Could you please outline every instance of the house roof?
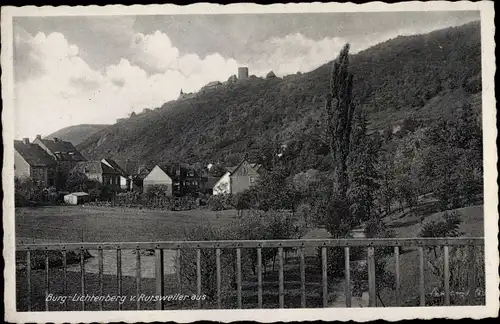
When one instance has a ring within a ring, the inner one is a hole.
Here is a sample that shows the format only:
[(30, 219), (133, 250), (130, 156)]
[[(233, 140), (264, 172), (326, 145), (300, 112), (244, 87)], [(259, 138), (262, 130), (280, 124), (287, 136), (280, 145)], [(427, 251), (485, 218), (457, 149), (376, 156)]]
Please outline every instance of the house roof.
[[(230, 174), (230, 175), (234, 173), (245, 161), (247, 161), (248, 160), (244, 159), (242, 161), (235, 166), (230, 167), (226, 167), (226, 169)], [(256, 171), (258, 171), (262, 166), (262, 164), (256, 163), (249, 163), (252, 168)]]
[(262, 164), (256, 163), (251, 163), (251, 165), (250, 163), (251, 167), (258, 171), (262, 166)]
[(77, 163), (73, 169), (73, 170), (84, 173), (110, 174), (120, 174), (119, 172), (103, 163), (100, 161), (82, 161)]
[(14, 143), (14, 148), (23, 158), (30, 166), (51, 166), (56, 164), (56, 161), (37, 144), (30, 143), (26, 144), (21, 141), (15, 140)]
[(129, 173), (125, 170), (114, 160), (110, 158), (105, 158), (104, 160), (114, 169), (119, 172), (121, 176), (127, 178), (129, 175)]
[(74, 193), (70, 193), (69, 195), (78, 196), (89, 196), (89, 194), (84, 192), (72, 192)]
[(56, 155), (59, 160), (85, 161), (85, 159), (81, 153), (76, 149), (72, 143), (68, 141), (58, 140), (39, 139), (52, 153)]
[(139, 180), (139, 181), (144, 180), (144, 178), (152, 171), (144, 167), (138, 174), (134, 175), (133, 179), (134, 181)]

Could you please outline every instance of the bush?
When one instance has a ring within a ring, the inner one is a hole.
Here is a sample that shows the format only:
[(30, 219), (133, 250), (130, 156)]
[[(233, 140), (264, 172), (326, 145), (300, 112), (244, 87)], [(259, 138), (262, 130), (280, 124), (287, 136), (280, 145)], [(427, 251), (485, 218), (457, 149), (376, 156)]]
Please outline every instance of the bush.
[(18, 207), (30, 206), (49, 205), (59, 204), (58, 194), (55, 188), (51, 187), (42, 189), (42, 188), (36, 186), (30, 178), (15, 178), (15, 206)]
[(231, 195), (212, 195), (208, 200), (208, 206), (210, 210), (215, 211), (225, 210), (234, 208), (234, 203), (233, 196)]
[(455, 211), (451, 213), (445, 212), (443, 215), (441, 220), (437, 221), (431, 221), (423, 224), (421, 231), (420, 229), (419, 237), (456, 237), (462, 235), (463, 233), (459, 231), (460, 225), (462, 221), (460, 213)]

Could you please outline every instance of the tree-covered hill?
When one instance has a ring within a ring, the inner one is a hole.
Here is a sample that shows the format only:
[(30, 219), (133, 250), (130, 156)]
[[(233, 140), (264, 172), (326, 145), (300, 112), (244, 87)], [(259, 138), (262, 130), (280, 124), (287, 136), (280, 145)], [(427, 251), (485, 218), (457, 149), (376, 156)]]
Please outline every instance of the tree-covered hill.
[[(325, 152), (322, 129), (323, 111), (331, 66), (330, 62), (308, 73), (292, 75), (281, 78), (252, 78), (234, 83), (225, 83), (221, 89), (199, 94), (193, 98), (168, 102), (161, 107), (129, 118), (125, 121), (102, 129), (85, 140), (77, 147), (88, 157), (112, 156), (118, 159), (134, 159), (152, 161), (210, 162), (221, 161), (230, 164), (236, 163), (247, 153), (250, 158), (262, 160), (273, 145), (288, 144), (296, 149), (302, 156), (296, 156), (295, 171), (318, 167)], [(464, 104), (470, 103), (476, 110), (480, 110), (481, 78), (481, 65), (480, 26), (479, 22), (437, 31), (428, 34), (396, 38), (374, 46), (351, 57), (351, 70), (354, 75), (354, 101), (368, 113), (369, 129), (382, 131), (403, 124), (410, 118), (428, 123), (446, 116)], [(333, 61), (338, 53), (332, 53)]]

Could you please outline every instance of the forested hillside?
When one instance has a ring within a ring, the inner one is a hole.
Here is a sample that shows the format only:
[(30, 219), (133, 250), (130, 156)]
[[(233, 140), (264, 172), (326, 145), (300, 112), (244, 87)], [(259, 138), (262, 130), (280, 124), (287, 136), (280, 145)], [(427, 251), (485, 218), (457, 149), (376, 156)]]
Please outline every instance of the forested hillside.
[[(293, 154), (293, 164), (291, 172), (298, 172), (312, 168), (320, 168), (328, 151), (323, 143), (324, 95), (328, 88), (331, 62), (311, 72), (278, 78), (263, 79), (252, 77), (248, 80), (225, 85), (222, 89), (201, 94), (194, 98), (166, 103), (160, 108), (130, 117), (124, 122), (109, 126), (86, 139), (77, 147), (88, 157), (112, 156), (118, 159), (137, 159), (145, 161), (222, 162), (229, 164), (237, 163), (246, 153), (251, 159), (265, 163), (274, 147), (286, 143)], [(351, 57), (350, 67), (354, 77), (354, 101), (367, 113), (368, 129), (392, 133), (398, 129), (414, 131), (439, 119), (447, 116), (469, 102), (477, 112), (481, 107), (481, 64), (480, 23), (472, 23), (460, 27), (441, 30), (429, 34), (395, 38), (370, 48)], [(339, 54), (332, 53), (332, 61)]]

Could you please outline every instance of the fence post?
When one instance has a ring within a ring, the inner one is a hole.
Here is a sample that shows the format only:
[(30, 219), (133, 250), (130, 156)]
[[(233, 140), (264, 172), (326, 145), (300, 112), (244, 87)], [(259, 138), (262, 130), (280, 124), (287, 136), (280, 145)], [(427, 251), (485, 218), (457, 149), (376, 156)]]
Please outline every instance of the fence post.
[(305, 264), (304, 247), (300, 247), (300, 266), (301, 286), (301, 307), (304, 308), (306, 307), (306, 300), (305, 275)]
[(345, 247), (344, 249), (345, 259), (345, 289), (346, 307), (351, 307), (351, 293), (350, 272), (350, 254), (349, 247)]
[(369, 295), (369, 307), (376, 307), (377, 303), (376, 302), (376, 277), (375, 264), (374, 247), (369, 246), (367, 250), (368, 275)]
[(445, 306), (449, 306), (450, 304), (450, 279), (449, 258), (449, 249), (448, 245), (443, 247), (444, 259), (444, 284), (445, 302)]
[[(164, 258), (163, 249), (155, 249), (155, 292), (157, 296), (163, 297), (164, 293)], [(163, 298), (159, 298), (156, 302), (156, 310), (164, 310), (164, 303)]]
[(279, 271), (279, 306), (280, 308), (284, 308), (284, 280), (283, 265), (284, 267), (283, 260), (283, 248), (279, 246), (278, 251)]
[(395, 271), (396, 291), (396, 302), (397, 306), (401, 306), (401, 291), (400, 286), (401, 282), (400, 277), (400, 253), (399, 246), (395, 246), (394, 248), (395, 260)]
[(242, 282), (241, 263), (241, 249), (237, 247), (236, 252), (236, 262), (237, 272), (236, 270), (237, 278), (237, 304), (239, 309), (243, 308), (242, 307)]
[(419, 256), (419, 278), (420, 278), (419, 282), (420, 302), (420, 306), (425, 306), (425, 270), (424, 272), (425, 261), (424, 250), (422, 246), (418, 246)]
[(201, 276), (201, 251), (199, 247), (197, 250), (196, 248), (196, 262), (197, 282), (197, 290), (198, 304), (198, 308), (200, 308), (202, 307), (201, 300), (201, 291), (202, 287)]
[(45, 256), (45, 271), (46, 269), (45, 276), (45, 310), (48, 311), (49, 311), (49, 304), (48, 300), (49, 290), (49, 285), (50, 281), (49, 274), (49, 258), (48, 251), (46, 251)]
[(220, 258), (221, 252), (220, 248), (216, 248), (216, 273), (217, 299), (217, 308), (220, 309), (221, 309), (221, 269)]
[(327, 271), (327, 250), (326, 246), (321, 248), (322, 262), (322, 291), (323, 303), (323, 307), (327, 307), (328, 301), (328, 292)]
[(263, 304), (262, 297), (262, 248), (258, 246), (257, 251), (257, 269), (258, 289), (258, 307), (262, 309), (262, 302)]

